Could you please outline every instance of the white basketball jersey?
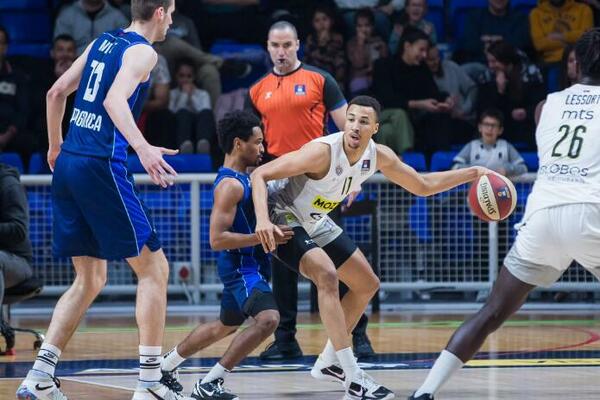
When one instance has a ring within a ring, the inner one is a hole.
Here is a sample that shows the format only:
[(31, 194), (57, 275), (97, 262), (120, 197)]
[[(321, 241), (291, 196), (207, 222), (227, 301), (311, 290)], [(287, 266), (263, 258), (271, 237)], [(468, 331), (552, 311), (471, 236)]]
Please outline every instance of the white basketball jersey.
[(540, 164), (536, 181), (528, 200), (525, 215), (525, 219), (539, 209), (565, 204), (580, 203), (600, 203), (600, 87), (577, 84), (565, 90), (551, 94), (547, 97), (536, 132), (536, 139)]
[(326, 176), (318, 180), (309, 179), (305, 174), (282, 180), (270, 189), (269, 203), (274, 213), (286, 213), (302, 225), (309, 235), (317, 228), (320, 220), (343, 201), (349, 193), (360, 190), (361, 184), (376, 172), (376, 143), (371, 139), (359, 161), (354, 164), (350, 165), (343, 146), (343, 131), (316, 139), (312, 141), (329, 144), (331, 155), (331, 162)]

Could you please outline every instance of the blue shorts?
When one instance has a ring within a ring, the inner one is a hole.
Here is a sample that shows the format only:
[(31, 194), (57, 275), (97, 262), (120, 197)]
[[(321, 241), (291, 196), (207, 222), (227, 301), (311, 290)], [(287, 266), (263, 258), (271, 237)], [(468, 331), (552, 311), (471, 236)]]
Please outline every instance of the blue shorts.
[(58, 257), (88, 256), (109, 260), (114, 260), (138, 256), (145, 244), (152, 252), (158, 250), (161, 246), (151, 219), (146, 208), (139, 198), (135, 186), (132, 175), (128, 172), (124, 163), (105, 159), (73, 154), (63, 150), (57, 159), (52, 182), (53, 222), (53, 254)]
[(269, 309), (277, 310), (277, 306), (268, 283), (259, 271), (263, 268), (268, 267), (268, 260), (258, 263), (253, 257), (225, 252), (221, 252), (217, 264), (219, 276), (224, 285), (221, 303), (221, 321), (228, 326), (234, 326), (241, 325), (248, 316), (254, 317), (261, 311)]

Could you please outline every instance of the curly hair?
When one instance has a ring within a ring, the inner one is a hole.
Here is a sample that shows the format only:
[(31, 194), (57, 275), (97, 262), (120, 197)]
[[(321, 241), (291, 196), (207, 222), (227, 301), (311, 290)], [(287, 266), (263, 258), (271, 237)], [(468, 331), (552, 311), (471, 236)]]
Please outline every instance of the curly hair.
[(226, 114), (218, 123), (218, 139), (219, 145), (224, 153), (230, 154), (233, 149), (234, 139), (239, 138), (245, 142), (253, 135), (253, 127), (262, 127), (261, 120), (255, 115), (246, 111), (233, 111)]
[(575, 45), (575, 51), (577, 63), (579, 64), (580, 71), (583, 76), (600, 79), (600, 29), (596, 28), (588, 31), (582, 35)]

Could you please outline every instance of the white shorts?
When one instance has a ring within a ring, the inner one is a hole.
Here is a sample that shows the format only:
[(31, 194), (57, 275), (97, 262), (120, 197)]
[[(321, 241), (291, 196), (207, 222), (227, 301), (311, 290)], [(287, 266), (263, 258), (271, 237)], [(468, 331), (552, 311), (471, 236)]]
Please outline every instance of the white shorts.
[(270, 220), (275, 224), (287, 225), (293, 228), (296, 227), (303, 227), (314, 242), (321, 248), (332, 242), (343, 233), (343, 229), (336, 224), (329, 216), (323, 215), (317, 223), (301, 223), (297, 217), (290, 211), (272, 208), (270, 212)]
[(513, 275), (522, 281), (531, 285), (549, 287), (558, 279), (574, 260), (600, 279), (600, 204), (584, 203), (557, 206), (537, 211), (520, 227), (515, 242), (504, 260), (504, 264)]

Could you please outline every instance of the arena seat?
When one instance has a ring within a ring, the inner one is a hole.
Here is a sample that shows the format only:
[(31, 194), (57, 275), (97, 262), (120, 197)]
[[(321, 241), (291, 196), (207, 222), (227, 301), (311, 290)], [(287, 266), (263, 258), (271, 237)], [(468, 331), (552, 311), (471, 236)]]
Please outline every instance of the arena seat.
[[(8, 33), (12, 44), (25, 43), (47, 43), (52, 36), (52, 28), (49, 14), (45, 12), (33, 11), (6, 11), (0, 12), (0, 25), (4, 26)], [(27, 30), (22, 28), (27, 26)]]
[(48, 6), (48, 0), (2, 0), (0, 3), (0, 11), (13, 10), (21, 10), (25, 11), (40, 10), (47, 10)]
[(34, 153), (31, 157), (29, 164), (28, 174), (50, 174), (51, 171), (46, 160), (46, 156), (41, 153)]
[(0, 153), (0, 163), (8, 164), (9, 165), (17, 168), (19, 172), (19, 173), (23, 174), (24, 172), (24, 165), (22, 160), (19, 154), (17, 153), (8, 152), (6, 153)]
[(434, 153), (431, 159), (431, 164), (430, 169), (432, 172), (448, 170), (452, 167), (452, 162), (454, 157), (456, 156), (457, 152), (451, 151), (439, 151)]
[(487, 7), (487, 0), (452, 0), (450, 6), (450, 19), (452, 26), (452, 34), (455, 39), (459, 39), (464, 31), (464, 25), (466, 21), (469, 12), (474, 9)]
[(12, 56), (28, 56), (38, 58), (48, 58), (50, 54), (51, 44), (49, 43), (11, 43), (8, 49), (7, 55)]
[(182, 173), (203, 173), (212, 172), (212, 163), (211, 158), (209, 154), (182, 154), (174, 156), (174, 157), (181, 161), (179, 169), (177, 169), (177, 172)]
[(408, 164), (416, 170), (420, 172), (427, 171), (426, 162), (424, 154), (417, 152), (404, 152), (401, 157), (404, 163)]
[(246, 76), (242, 78), (228, 78), (222, 77), (222, 88), (224, 93), (226, 93), (241, 88), (248, 88), (261, 77), (266, 73), (269, 67), (269, 56), (261, 44), (243, 44), (228, 40), (217, 40), (210, 49), (210, 53), (217, 55), (226, 59), (235, 59), (248, 62), (252, 65), (252, 71)]
[(539, 166), (539, 161), (538, 157), (537, 152), (522, 152), (521, 155), (525, 161), (526, 164), (529, 172), (535, 172), (538, 170)]
[(531, 11), (531, 10), (537, 6), (538, 2), (538, 0), (512, 0), (510, 5), (512, 9), (522, 12), (528, 16)]
[(428, 12), (424, 19), (432, 23), (435, 27), (437, 35), (437, 41), (441, 43), (446, 42), (446, 37), (445, 20), (446, 18), (444, 2), (443, 0), (428, 0)]

